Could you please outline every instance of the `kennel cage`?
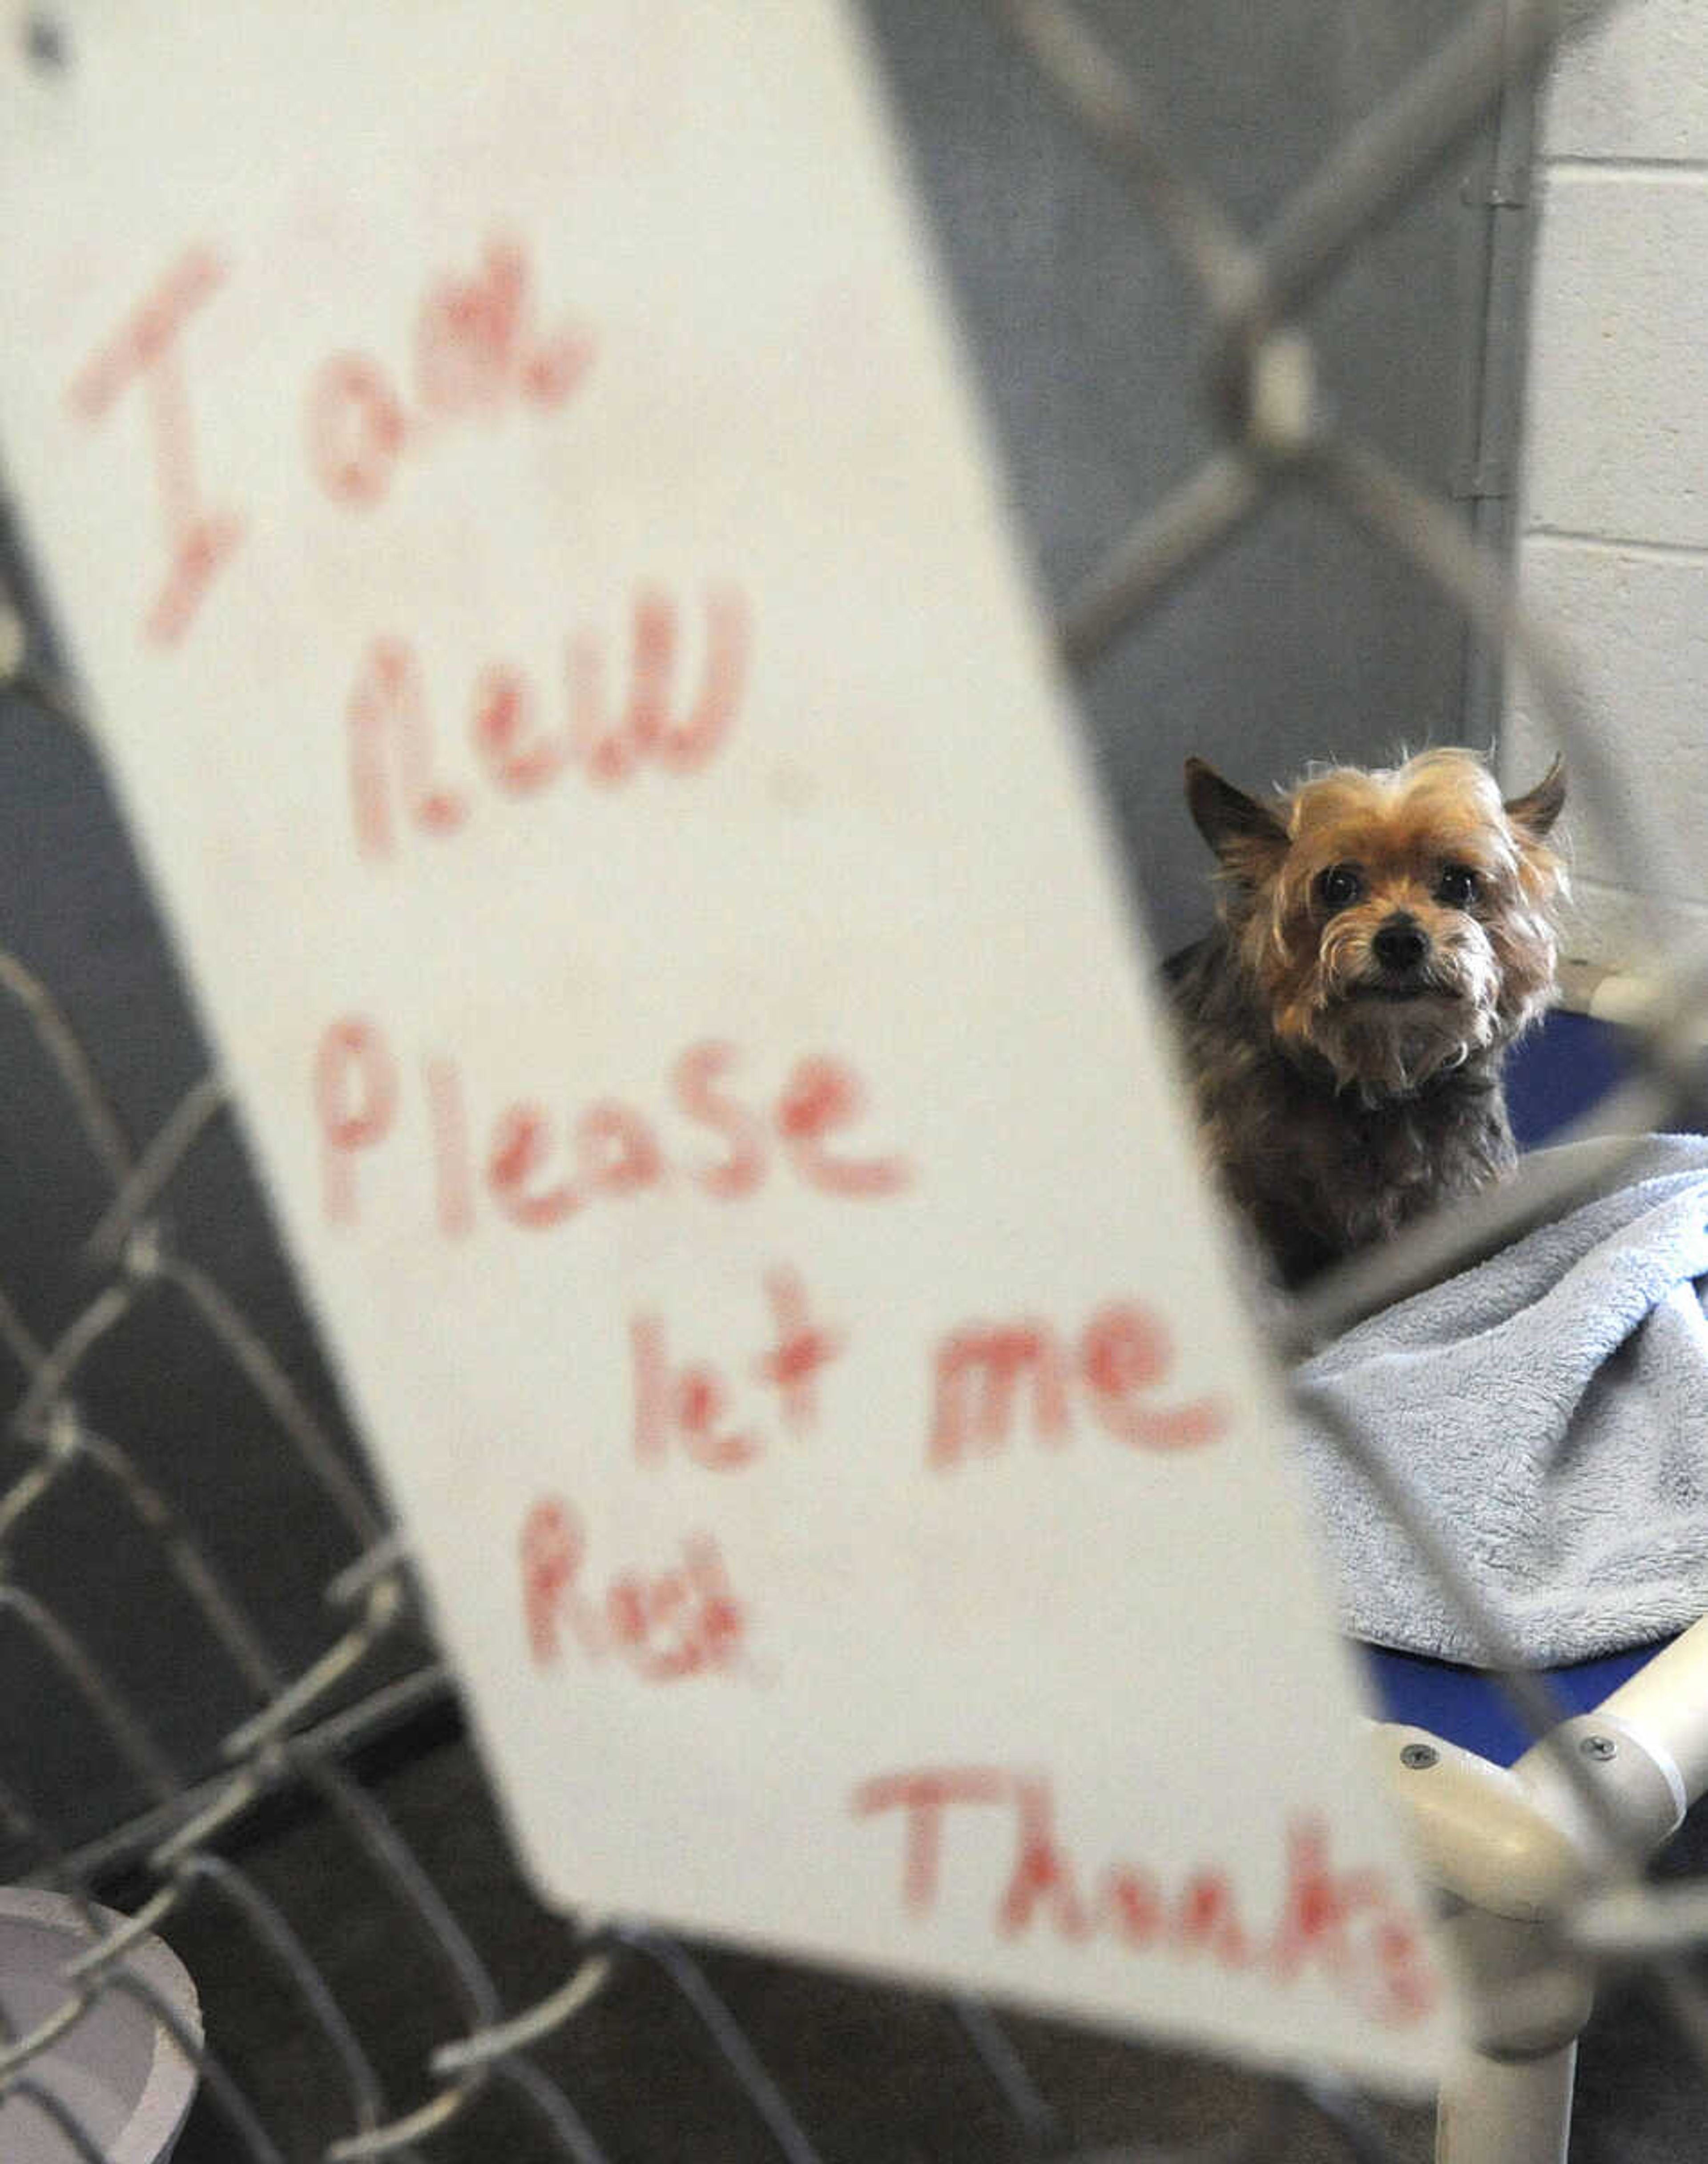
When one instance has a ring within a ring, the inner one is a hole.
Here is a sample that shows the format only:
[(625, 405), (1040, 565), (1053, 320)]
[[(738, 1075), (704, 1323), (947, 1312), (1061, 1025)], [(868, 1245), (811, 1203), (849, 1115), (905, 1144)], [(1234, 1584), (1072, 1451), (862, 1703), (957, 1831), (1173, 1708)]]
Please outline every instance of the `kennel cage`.
[[(7, 1122), (3, 1337), (14, 1389), (0, 1534), (8, 1678), (0, 1797), (8, 1878), (69, 1898), (88, 1926), (60, 2007), (0, 2045), (0, 2077), (13, 2126), (73, 2157), (130, 2156), (111, 2115), (55, 2087), (54, 2045), (116, 1995), (148, 2009), (202, 2082), (179, 2156), (730, 2157), (1417, 2154), (1419, 2124), (1322, 2083), (1280, 2083), (1229, 2069), (1207, 2086), (1174, 2057), (1042, 2023), (691, 1948), (646, 1930), (545, 1917), (523, 1893), (412, 1591), (407, 1547), (376, 1500), (285, 1268), (115, 826), (29, 566), (14, 554), (7, 714), (14, 867), (3, 976), (17, 1089)], [(987, 44), (982, 8), (934, 34), (920, 10), (877, 10), (933, 199), (949, 223), (982, 138), (949, 160), (931, 65), (1002, 99), (1045, 99), (1132, 190), (1211, 330), (1200, 460), (1185, 475), (1144, 472), (1160, 499), (1063, 606), (1063, 648), (1112, 713), (1145, 703), (1143, 676), (1099, 692), (1099, 671), (1161, 628), (1185, 670), (1202, 667), (1204, 632), (1180, 629), (1182, 597), (1274, 501), (1328, 504), (1376, 544), (1313, 542), (1311, 577), (1406, 621), (1405, 636), (1342, 687), (1341, 744), (1396, 681), (1432, 684), (1437, 733), (1487, 735), (1500, 691), (1489, 657), (1520, 631), (1502, 569), (1519, 326), (1527, 75), (1578, 9), (1521, 4), (1415, 11), (1411, 50), (1370, 112), (1294, 187), (1266, 174), (1252, 195), (1282, 199), (1255, 242), (1169, 150), (1133, 71), (1110, 52), (1111, 24), (1039, 0)], [(1337, 270), (1444, 172), (1469, 216), (1430, 241), (1474, 310), (1448, 398), (1401, 417), (1462, 499), (1449, 510), (1359, 430), (1355, 386), (1380, 372), (1369, 344), (1355, 357), (1348, 419), (1328, 412), (1317, 370), (1352, 333), (1337, 291), (1324, 329), (1311, 305)], [(1521, 1186), (1478, 1222), (1448, 1222), (1315, 1298), (1301, 1341), (1433, 1276), (1563, 1196)], [(1647, 861), (1642, 827), (1565, 680), (1539, 648), (1532, 659), (1580, 789), (1629, 864)], [(1708, 2032), (1690, 1962), (1690, 1899), (1627, 1917), (1614, 1951), (1647, 1962), (1679, 2025), (1679, 2070)], [(1686, 1097), (1694, 991), (1682, 979), (1664, 1032), (1632, 1035), (1621, 1106), (1639, 1128), (1671, 1125)], [(1059, 477), (1031, 488), (1046, 555), (1070, 561), (1092, 520), (1107, 533), (1127, 511), (1047, 432), (1031, 452)], [(962, 202), (967, 309), (988, 338), (1012, 338), (1014, 286), (984, 203)], [(202, 1991), (206, 2041), (131, 1954), (150, 1930), (177, 1948)], [(1119, 722), (1106, 722), (1102, 759), (1119, 801), (1153, 793)], [(1298, 604), (1297, 587), (1249, 561), (1235, 569), (1254, 612)], [(39, 10), (24, 26), (34, 66), (76, 65)], [(1545, 1733), (1560, 1713), (1545, 1685), (1516, 1684), (1519, 1714)], [(1005, 377), (1011, 449), (1039, 386)], [(1159, 936), (1193, 878), (1165, 859)], [(1040, 219), (1024, 231), (1035, 281), (1059, 238)], [(1597, 1913), (1577, 1886), (1556, 1921), (1566, 1941)], [(1627, 2022), (1618, 2051), (1652, 2070), (1661, 2047)], [(1239, 169), (1252, 138), (1230, 123), (1216, 148)], [(1089, 269), (1101, 278), (1120, 250), (1100, 229)], [(1063, 199), (1086, 183), (1075, 164), (1054, 173)], [(1099, 453), (1130, 385), (1097, 418)], [(1174, 338), (1165, 365), (1185, 377), (1187, 339)]]

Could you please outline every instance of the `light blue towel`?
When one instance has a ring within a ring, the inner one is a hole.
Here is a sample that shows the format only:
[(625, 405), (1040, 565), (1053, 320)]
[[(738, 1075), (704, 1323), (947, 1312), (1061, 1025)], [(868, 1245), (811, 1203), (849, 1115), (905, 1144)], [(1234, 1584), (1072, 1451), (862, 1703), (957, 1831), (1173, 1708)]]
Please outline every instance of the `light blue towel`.
[(1364, 1479), (1309, 1418), (1309, 1398), (1319, 1391), (1351, 1416), (1416, 1492), (1529, 1664), (1558, 1665), (1665, 1637), (1708, 1610), (1708, 1138), (1653, 1137), (1585, 1202), (1474, 1268), (1368, 1320), (1301, 1367), (1300, 1444), (1338, 1580), (1344, 1622), (1357, 1637), (1390, 1647), (1475, 1664), (1488, 1657)]

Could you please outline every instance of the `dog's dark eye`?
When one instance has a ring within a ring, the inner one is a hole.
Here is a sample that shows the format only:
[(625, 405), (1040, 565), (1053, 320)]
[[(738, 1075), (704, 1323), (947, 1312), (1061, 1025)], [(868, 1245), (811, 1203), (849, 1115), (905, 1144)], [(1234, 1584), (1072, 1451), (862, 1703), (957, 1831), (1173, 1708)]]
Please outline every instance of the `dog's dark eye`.
[(1359, 900), (1364, 890), (1363, 877), (1356, 867), (1349, 864), (1332, 866), (1318, 877), (1317, 888), (1319, 898), (1329, 910), (1338, 911), (1345, 908)]
[(1479, 884), (1477, 874), (1469, 867), (1460, 864), (1448, 864), (1443, 869), (1436, 890), (1436, 899), (1447, 906), (1462, 909), (1469, 907), (1477, 897)]

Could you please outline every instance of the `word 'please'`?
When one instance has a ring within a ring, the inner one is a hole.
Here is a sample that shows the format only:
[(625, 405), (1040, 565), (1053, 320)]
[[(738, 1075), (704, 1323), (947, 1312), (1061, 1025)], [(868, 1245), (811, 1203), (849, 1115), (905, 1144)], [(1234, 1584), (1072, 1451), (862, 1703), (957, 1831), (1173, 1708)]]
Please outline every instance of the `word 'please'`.
[(323, 1207), (328, 1221), (348, 1226), (359, 1219), (358, 1163), (382, 1161), (413, 1127), (417, 1148), (402, 1153), (404, 1163), (419, 1163), (419, 1141), (428, 1143), (433, 1221), (448, 1237), (472, 1232), (481, 1205), (508, 1224), (534, 1232), (561, 1226), (592, 1205), (676, 1187), (727, 1203), (752, 1197), (782, 1173), (827, 1195), (854, 1200), (885, 1198), (908, 1187), (913, 1174), (905, 1158), (863, 1147), (852, 1131), (863, 1119), (866, 1092), (857, 1072), (840, 1058), (819, 1053), (800, 1057), (775, 1092), (755, 1101), (733, 1084), (741, 1054), (731, 1044), (709, 1040), (688, 1046), (665, 1076), (668, 1121), (628, 1099), (600, 1098), (560, 1115), (534, 1099), (508, 1099), (473, 1115), (463, 1063), (439, 1053), (421, 1062), (419, 1090), (406, 1092), (399, 1063), (385, 1031), (366, 1017), (344, 1016), (323, 1032), (313, 1062), (312, 1096), (321, 1148)]

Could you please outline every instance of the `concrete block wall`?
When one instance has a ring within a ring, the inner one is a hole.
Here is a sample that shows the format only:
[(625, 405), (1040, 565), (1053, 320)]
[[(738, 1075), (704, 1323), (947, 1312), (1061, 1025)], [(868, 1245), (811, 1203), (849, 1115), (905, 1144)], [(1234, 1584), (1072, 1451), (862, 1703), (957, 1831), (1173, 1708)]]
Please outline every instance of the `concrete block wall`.
[[(1541, 200), (1532, 296), (1527, 431), (1519, 515), (1519, 574), (1528, 596), (1563, 632), (1627, 787), (1660, 809), (1666, 842), (1636, 882), (1616, 866), (1581, 813), (1572, 829), (1578, 905), (1572, 951), (1607, 968), (1641, 967), (1648, 943), (1635, 884), (1654, 896), (1667, 937), (1708, 943), (1708, 4), (1703, 0), (1629, 0), (1560, 55), (1542, 102), (1537, 183)], [(1509, 781), (1532, 780), (1553, 744), (1521, 681), (1510, 699), (1502, 763)]]

